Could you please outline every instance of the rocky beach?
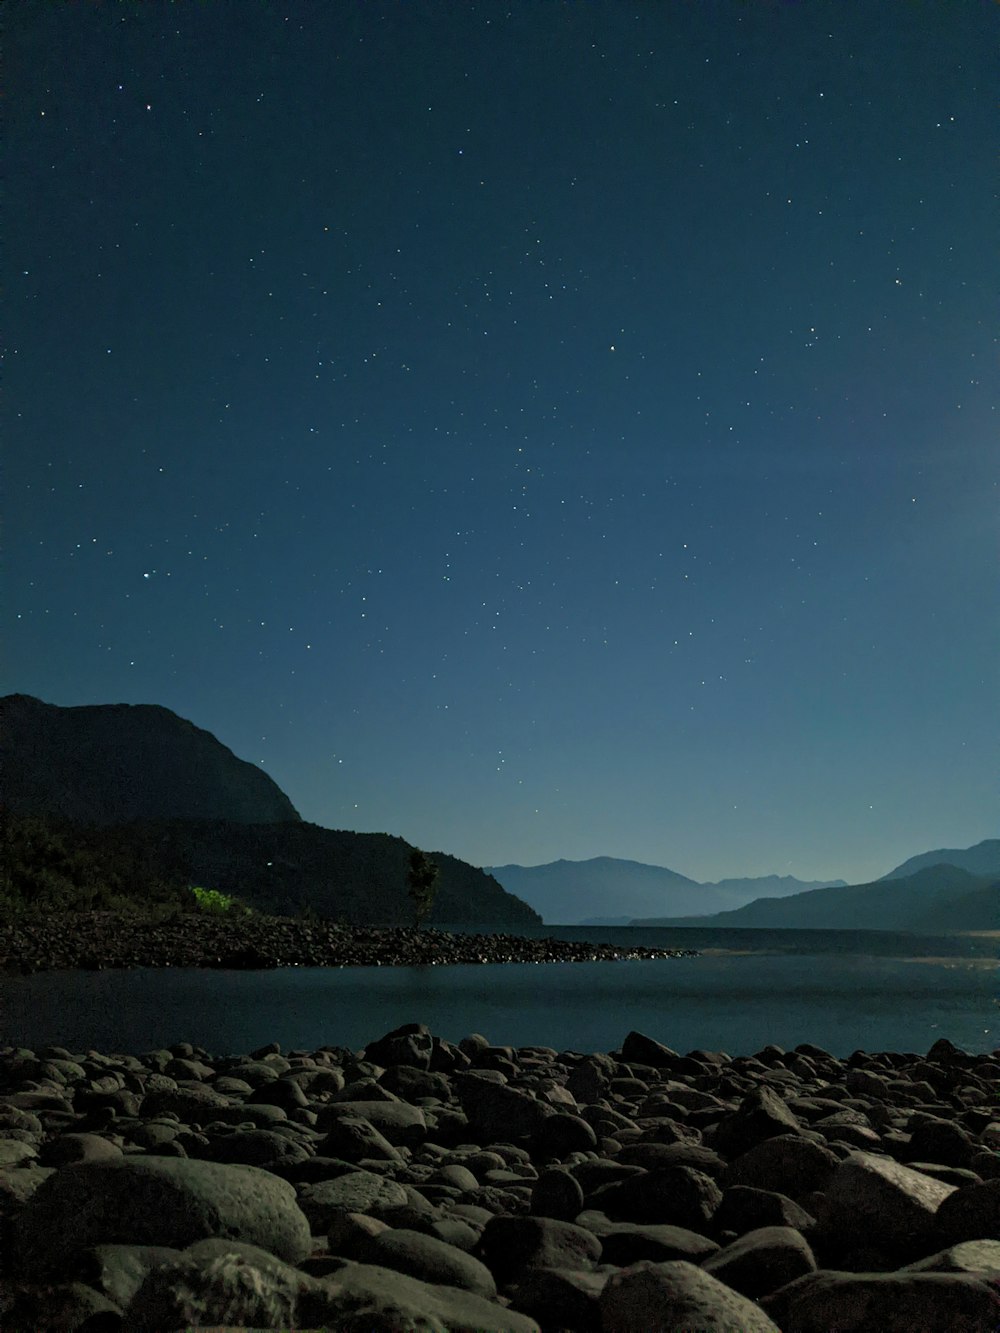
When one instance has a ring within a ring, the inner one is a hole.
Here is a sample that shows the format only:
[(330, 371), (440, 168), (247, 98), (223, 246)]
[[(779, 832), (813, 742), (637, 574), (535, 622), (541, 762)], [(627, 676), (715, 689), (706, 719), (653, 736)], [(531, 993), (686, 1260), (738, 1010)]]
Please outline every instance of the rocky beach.
[(0, 1050), (0, 1327), (103, 1332), (211, 1328), (634, 1333), (698, 1328), (752, 1333), (993, 1332), (1000, 1323), (1000, 1053), (967, 1055), (942, 1038), (925, 1055), (857, 1052), (845, 1060), (810, 1045), (738, 1055), (698, 1050), (682, 1054), (635, 1030), (610, 1054), (505, 1046), (473, 1033), (455, 1045), (412, 1023), (359, 1049), (281, 1050), (275, 1043), (246, 1054), (220, 1055), (183, 1043), (137, 1055), (49, 1048)]
[(554, 939), (532, 939), (508, 933), (460, 933), (431, 929), (345, 925), (327, 921), (253, 914), (178, 913), (163, 919), (137, 913), (96, 911), (88, 912), (23, 914), (0, 923), (0, 971), (27, 973), (66, 968), (211, 967), (249, 970), (280, 967), (412, 966), (422, 965), (646, 959), (688, 955), (693, 951), (614, 946)]

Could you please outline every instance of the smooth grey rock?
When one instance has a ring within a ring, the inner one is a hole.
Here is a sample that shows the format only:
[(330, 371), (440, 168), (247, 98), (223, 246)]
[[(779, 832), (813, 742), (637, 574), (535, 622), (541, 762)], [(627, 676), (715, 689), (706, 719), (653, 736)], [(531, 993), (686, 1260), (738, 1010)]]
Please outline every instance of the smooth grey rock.
[(953, 1244), (961, 1241), (985, 1239), (1000, 1240), (1000, 1177), (955, 1189), (940, 1203), (935, 1220), (935, 1232), (940, 1244)]
[(387, 1068), (396, 1065), (405, 1065), (424, 1070), (430, 1070), (433, 1041), (432, 1034), (424, 1024), (407, 1024), (396, 1029), (368, 1045), (365, 1050), (365, 1059)]
[(800, 1231), (815, 1226), (815, 1218), (791, 1198), (775, 1191), (743, 1186), (731, 1186), (723, 1191), (722, 1200), (713, 1218), (713, 1225), (716, 1233), (731, 1231), (740, 1235), (766, 1227), (794, 1228)]
[(605, 1272), (553, 1269), (533, 1269), (526, 1272), (511, 1296), (512, 1307), (537, 1320), (546, 1329), (571, 1329), (576, 1333), (600, 1333), (601, 1321), (599, 1298), (609, 1275)]
[(184, 1087), (158, 1088), (147, 1093), (142, 1102), (141, 1112), (144, 1119), (152, 1118), (165, 1112), (173, 1112), (184, 1122), (203, 1124), (216, 1118), (216, 1112), (232, 1110), (234, 1103), (206, 1085), (197, 1084)]
[(403, 1160), (398, 1150), (370, 1121), (360, 1114), (352, 1113), (337, 1117), (330, 1122), (325, 1137), (318, 1146), (321, 1153), (343, 1158), (352, 1161), (359, 1161), (363, 1158), (399, 1163)]
[(778, 1191), (794, 1199), (804, 1194), (823, 1189), (838, 1165), (838, 1157), (828, 1148), (796, 1134), (782, 1134), (759, 1142), (730, 1162), (724, 1176), (724, 1183)]
[(882, 1333), (994, 1333), (1000, 1321), (1000, 1294), (985, 1281), (967, 1274), (889, 1272), (859, 1274), (822, 1270), (799, 1278), (761, 1302), (780, 1328), (798, 1333), (872, 1333), (872, 1329)]
[(356, 1256), (359, 1262), (389, 1268), (427, 1282), (457, 1287), (490, 1299), (496, 1296), (496, 1284), (492, 1274), (485, 1264), (468, 1253), (430, 1235), (402, 1228), (389, 1228), (371, 1237), (360, 1247)]
[(995, 1277), (1000, 1277), (1000, 1241), (985, 1239), (960, 1242), (924, 1259), (908, 1265), (900, 1271), (917, 1272), (961, 1272)]
[(326, 1326), (340, 1333), (398, 1333), (402, 1330), (417, 1330), (421, 1333), (540, 1333), (539, 1326), (533, 1319), (458, 1288), (425, 1282), (387, 1268), (351, 1262), (301, 1295), (298, 1315), (300, 1328), (321, 1328)]
[(271, 1173), (255, 1168), (176, 1158), (133, 1156), (116, 1161), (67, 1166), (48, 1177), (21, 1211), (15, 1253), (21, 1271), (46, 1275), (63, 1270), (77, 1251), (106, 1242), (181, 1247), (205, 1237), (221, 1236), (253, 1243), (293, 1263), (309, 1254), (312, 1242), (306, 1217), (297, 1205), (293, 1187)]
[(44, 1330), (61, 1333), (74, 1333), (77, 1329), (122, 1328), (122, 1309), (102, 1293), (82, 1282), (75, 1281), (0, 1291), (0, 1327), (13, 1333)]
[(722, 1192), (712, 1178), (690, 1167), (666, 1167), (631, 1177), (597, 1191), (588, 1199), (588, 1204), (604, 1211), (611, 1219), (647, 1223), (667, 1223), (702, 1233), (722, 1200)]
[(321, 1108), (318, 1114), (317, 1129), (322, 1132), (331, 1132), (337, 1123), (345, 1117), (361, 1118), (367, 1121), (393, 1146), (405, 1145), (414, 1146), (423, 1142), (427, 1135), (427, 1126), (425, 1118), (420, 1108), (397, 1100), (390, 1101), (366, 1100), (332, 1102)]
[(787, 1226), (768, 1226), (749, 1232), (702, 1262), (702, 1268), (728, 1286), (754, 1300), (769, 1294), (806, 1273), (816, 1271), (817, 1265), (810, 1246), (800, 1232)]
[(524, 1217), (498, 1216), (489, 1221), (484, 1228), (480, 1242), (480, 1255), (500, 1286), (516, 1280), (527, 1270), (533, 1268), (591, 1269), (601, 1256), (601, 1242), (593, 1233), (575, 1224), (546, 1217)]
[(582, 1211), (584, 1204), (584, 1193), (579, 1181), (567, 1170), (561, 1167), (554, 1167), (541, 1172), (532, 1189), (530, 1207), (531, 1214), (571, 1221)]
[(209, 1160), (224, 1163), (260, 1166), (276, 1162), (299, 1162), (310, 1156), (307, 1150), (299, 1144), (279, 1133), (264, 1129), (253, 1129), (218, 1135), (212, 1138), (206, 1155)]
[(626, 1035), (621, 1048), (622, 1060), (628, 1064), (637, 1063), (659, 1068), (670, 1065), (679, 1059), (679, 1053), (647, 1035), (633, 1030)]
[(768, 1086), (758, 1086), (745, 1096), (736, 1112), (720, 1120), (715, 1128), (714, 1137), (710, 1145), (727, 1157), (739, 1156), (762, 1141), (780, 1135), (802, 1132), (798, 1120), (780, 1096)]
[(80, 1262), (80, 1276), (91, 1287), (101, 1292), (116, 1305), (124, 1308), (128, 1306), (150, 1270), (160, 1264), (172, 1262), (181, 1256), (182, 1251), (172, 1247), (122, 1244), (106, 1244), (96, 1246), (82, 1256)]
[(936, 1248), (935, 1214), (941, 1205), (955, 1189), (887, 1158), (863, 1152), (854, 1152), (841, 1163), (828, 1183), (818, 1221), (821, 1234), (838, 1246), (853, 1245), (859, 1237), (905, 1262), (923, 1257)]
[(407, 1206), (409, 1199), (405, 1187), (395, 1181), (364, 1170), (358, 1170), (305, 1186), (299, 1194), (298, 1204), (315, 1232), (321, 1234), (328, 1231), (340, 1212), (362, 1213), (391, 1222), (393, 1214)]
[(453, 1080), (459, 1100), (474, 1134), (480, 1136), (484, 1142), (498, 1142), (530, 1136), (538, 1131), (543, 1121), (557, 1114), (552, 1108), (518, 1089), (488, 1081), (479, 1074), (465, 1073), (456, 1075)]
[(543, 1118), (532, 1134), (532, 1149), (540, 1158), (554, 1158), (562, 1160), (574, 1152), (593, 1150), (597, 1144), (597, 1137), (594, 1130), (586, 1120), (577, 1115), (557, 1113)]
[(603, 1333), (677, 1333), (681, 1330), (696, 1329), (701, 1333), (781, 1333), (781, 1329), (752, 1301), (736, 1292), (699, 1268), (685, 1261), (673, 1261), (661, 1264), (641, 1263), (609, 1277), (600, 1298)]
[(595, 1222), (594, 1229), (602, 1243), (601, 1262), (624, 1268), (644, 1260), (656, 1263), (683, 1259), (699, 1265), (721, 1249), (716, 1241), (685, 1228), (666, 1224), (615, 1223), (609, 1222), (603, 1224)]

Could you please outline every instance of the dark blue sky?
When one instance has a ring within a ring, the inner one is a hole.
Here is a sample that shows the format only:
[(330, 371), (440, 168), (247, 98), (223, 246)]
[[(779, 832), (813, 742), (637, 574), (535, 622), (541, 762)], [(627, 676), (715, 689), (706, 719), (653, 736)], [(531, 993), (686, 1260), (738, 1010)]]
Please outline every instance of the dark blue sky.
[(866, 880), (916, 852), (996, 836), (997, 718), (995, 243), (995, 7), (987, 3), (410, 3), (12, 4), (8, 5), (6, 686), (56, 703), (159, 702), (204, 727), (277, 779), (305, 818), (332, 827), (388, 831), (483, 865), (613, 855), (664, 864), (696, 878), (775, 872)]

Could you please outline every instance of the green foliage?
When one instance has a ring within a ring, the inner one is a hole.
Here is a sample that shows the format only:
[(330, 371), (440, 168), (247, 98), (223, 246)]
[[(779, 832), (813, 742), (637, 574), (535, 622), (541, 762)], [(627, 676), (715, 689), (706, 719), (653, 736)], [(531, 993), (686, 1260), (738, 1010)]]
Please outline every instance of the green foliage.
[(197, 886), (189, 886), (197, 904), (199, 911), (213, 915), (225, 915), (229, 913), (247, 915), (252, 914), (252, 910), (233, 896), (226, 894), (214, 889), (208, 889)]
[(440, 868), (438, 864), (432, 860), (421, 850), (413, 849), (409, 857), (407, 880), (409, 895), (413, 904), (415, 925), (418, 931), (426, 919), (433, 905)]

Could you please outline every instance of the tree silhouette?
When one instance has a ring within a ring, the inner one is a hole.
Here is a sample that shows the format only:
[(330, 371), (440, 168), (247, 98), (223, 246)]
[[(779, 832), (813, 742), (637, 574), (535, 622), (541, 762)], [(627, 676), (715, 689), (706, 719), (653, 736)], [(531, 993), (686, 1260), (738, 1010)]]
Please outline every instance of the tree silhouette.
[(407, 880), (409, 894), (414, 906), (415, 927), (419, 930), (429, 913), (433, 904), (440, 868), (438, 864), (432, 860), (422, 850), (414, 849), (410, 853)]

